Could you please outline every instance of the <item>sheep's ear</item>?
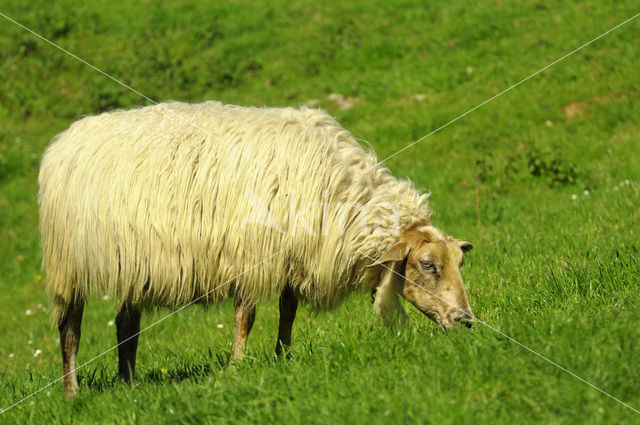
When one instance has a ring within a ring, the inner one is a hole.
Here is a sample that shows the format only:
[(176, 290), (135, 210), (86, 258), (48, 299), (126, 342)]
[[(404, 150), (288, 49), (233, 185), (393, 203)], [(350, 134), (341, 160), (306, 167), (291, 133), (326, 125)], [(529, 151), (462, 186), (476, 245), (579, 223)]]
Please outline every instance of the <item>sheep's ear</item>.
[(460, 240), (457, 240), (458, 244), (463, 253), (465, 253), (473, 249), (473, 245), (469, 242)]
[(406, 242), (399, 241), (390, 248), (385, 252), (373, 263), (369, 267), (381, 265), (388, 262), (397, 261), (399, 262), (404, 260), (407, 256), (410, 250), (410, 248)]

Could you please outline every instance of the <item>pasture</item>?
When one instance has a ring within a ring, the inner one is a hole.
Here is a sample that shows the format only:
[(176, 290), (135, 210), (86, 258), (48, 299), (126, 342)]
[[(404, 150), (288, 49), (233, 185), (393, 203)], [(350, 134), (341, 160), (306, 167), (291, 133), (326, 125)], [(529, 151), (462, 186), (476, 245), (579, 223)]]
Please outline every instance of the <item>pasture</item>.
[[(640, 411), (640, 134), (640, 16), (449, 125), (450, 121), (640, 12), (635, 1), (544, 2), (540, 1), (435, 2), (405, 1), (312, 2), (308, 0), (205, 2), (191, 1), (3, 1), (0, 11), (155, 101), (175, 100), (197, 102), (213, 99), (232, 104), (282, 106), (309, 105), (324, 108), (382, 159), (441, 127), (447, 126), (385, 162), (397, 178), (410, 178), (421, 190), (430, 191), (434, 225), (473, 244), (462, 275), (476, 317), (627, 404)], [(171, 312), (161, 309), (143, 317), (138, 353), (138, 380), (132, 389), (118, 381), (116, 349), (80, 368), (80, 395), (73, 401), (66, 400), (58, 382), (0, 414), (0, 423), (364, 423), (492, 424), (537, 423), (640, 424), (640, 415), (479, 322), (472, 331), (443, 332), (410, 305), (408, 325), (392, 332), (373, 313), (369, 294), (356, 292), (336, 311), (317, 314), (302, 304), (294, 325), (291, 361), (275, 361), (273, 353), (278, 321), (276, 298), (259, 304), (245, 361), (228, 369), (233, 329), (233, 303), (206, 310), (193, 306), (161, 320)], [(51, 138), (81, 116), (150, 102), (0, 16), (0, 409), (8, 408), (61, 376), (60, 350), (44, 289), (38, 228), (37, 179), (40, 157)], [(85, 363), (115, 346), (115, 302), (95, 293), (85, 308), (78, 362)]]

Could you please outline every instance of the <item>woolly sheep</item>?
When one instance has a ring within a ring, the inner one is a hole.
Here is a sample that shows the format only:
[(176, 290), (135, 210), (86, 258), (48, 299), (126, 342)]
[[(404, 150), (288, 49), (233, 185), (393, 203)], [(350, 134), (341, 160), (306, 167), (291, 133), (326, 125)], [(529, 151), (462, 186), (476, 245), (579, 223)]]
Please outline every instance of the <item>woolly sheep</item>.
[(125, 111), (117, 111), (83, 118), (54, 138), (43, 157), (39, 177), (40, 230), (47, 287), (53, 308), (52, 319), (60, 330), (65, 392), (70, 397), (77, 393), (76, 362), (84, 302), (89, 292), (108, 294), (121, 304), (116, 318), (120, 377), (128, 383), (133, 379), (141, 310), (158, 306), (174, 308), (194, 302), (216, 304), (233, 295), (235, 326), (232, 360), (241, 359), (254, 318), (256, 302), (270, 296), (279, 295), (280, 320), (276, 351), (280, 356), (291, 343), (291, 330), (299, 298), (316, 310), (334, 309), (351, 290), (358, 288), (375, 293), (374, 310), (387, 323), (402, 322), (406, 316), (399, 299), (400, 295), (445, 329), (460, 321), (469, 327), (472, 314), (459, 273), (464, 254), (472, 245), (453, 239), (431, 225), (426, 195), (418, 193), (409, 182), (396, 179), (354, 140), (353, 136), (324, 111), (313, 109), (238, 107), (211, 101), (195, 105), (173, 102)]

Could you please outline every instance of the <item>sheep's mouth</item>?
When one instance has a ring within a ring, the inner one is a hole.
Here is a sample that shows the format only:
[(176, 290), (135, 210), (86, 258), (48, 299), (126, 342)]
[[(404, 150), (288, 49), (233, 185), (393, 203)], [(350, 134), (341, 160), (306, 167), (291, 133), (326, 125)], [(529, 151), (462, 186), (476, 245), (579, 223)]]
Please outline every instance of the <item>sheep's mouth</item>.
[(453, 321), (449, 320), (444, 320), (442, 315), (436, 311), (432, 311), (424, 310), (420, 309), (420, 311), (430, 319), (436, 323), (441, 330), (446, 331), (450, 330), (456, 327), (455, 325), (457, 324), (469, 330), (473, 330), (473, 322), (468, 319), (454, 319)]
[(432, 310), (420, 307), (417, 303), (411, 302), (422, 314), (426, 316), (434, 322), (435, 322), (440, 330), (445, 331), (449, 330), (455, 327), (455, 323), (465, 327), (466, 329), (473, 330), (473, 322), (468, 319), (454, 319), (454, 321), (449, 320), (445, 320), (442, 314), (436, 310)]
[(433, 321), (440, 327), (442, 328), (446, 328), (441, 314), (438, 312), (434, 310), (423, 308), (416, 303), (412, 303), (422, 314), (426, 316)]
[[(444, 331), (447, 331), (465, 328), (469, 330), (473, 331), (473, 324), (471, 321), (462, 319), (464, 320), (456, 320), (453, 322), (448, 322), (448, 325), (443, 322), (439, 322), (437, 321), (438, 326)], [(460, 325), (458, 326), (455, 325)]]

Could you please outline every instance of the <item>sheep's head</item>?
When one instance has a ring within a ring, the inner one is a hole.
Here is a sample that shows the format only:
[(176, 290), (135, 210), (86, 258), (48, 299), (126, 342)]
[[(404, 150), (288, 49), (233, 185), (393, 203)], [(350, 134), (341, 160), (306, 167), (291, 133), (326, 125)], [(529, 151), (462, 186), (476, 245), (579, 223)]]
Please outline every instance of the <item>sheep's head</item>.
[(377, 267), (380, 272), (380, 282), (375, 291), (374, 300), (374, 311), (382, 316), (384, 322), (403, 321), (406, 316), (397, 296), (402, 297), (443, 328), (448, 329), (458, 324), (462, 324), (471, 329), (473, 314), (466, 295), (461, 275), (461, 271), (464, 260), (464, 253), (472, 249), (471, 243), (453, 239), (432, 225), (416, 226), (402, 232), (397, 243), (380, 256), (370, 267)]

